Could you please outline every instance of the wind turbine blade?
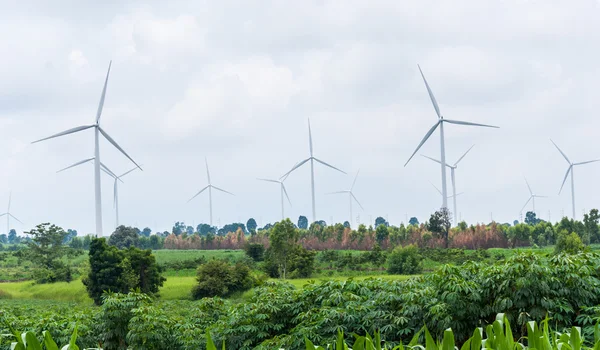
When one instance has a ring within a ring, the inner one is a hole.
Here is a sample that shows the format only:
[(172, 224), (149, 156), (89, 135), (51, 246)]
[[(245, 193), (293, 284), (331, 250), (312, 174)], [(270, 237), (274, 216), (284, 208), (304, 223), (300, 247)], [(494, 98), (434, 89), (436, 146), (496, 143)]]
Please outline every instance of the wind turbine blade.
[(548, 198), (548, 196), (536, 195), (532, 196), (538, 198)]
[(31, 143), (37, 143), (46, 140), (66, 135), (74, 133), (85, 130), (91, 128), (92, 128), (96, 125), (84, 125), (86, 126), (81, 126), (70, 129), (53, 135), (45, 138), (34, 141)]
[(9, 195), (8, 208), (7, 213), (10, 213), (11, 202), (12, 194), (12, 189), (9, 193)]
[(102, 128), (98, 126), (99, 131), (100, 131), (105, 138), (115, 147), (122, 153), (131, 161), (141, 170), (143, 169), (117, 144), (115, 140), (110, 137)]
[(474, 123), (470, 122), (453, 120), (445, 119), (442, 121), (447, 122), (453, 124), (461, 125), (474, 126), (488, 127), (493, 128), (500, 128), (497, 126), (490, 125), (484, 124)]
[(580, 165), (596, 162), (600, 161), (600, 159), (595, 159), (597, 160), (584, 161), (584, 162), (575, 163), (572, 165)]
[(288, 175), (295, 170), (310, 160), (312, 158), (307, 158), (309, 159), (305, 159), (305, 160), (298, 163), (289, 171), (280, 178), (280, 179), (287, 178)]
[(209, 171), (208, 162), (207, 164), (207, 159), (205, 156), (205, 161), (207, 176), (209, 186), (211, 183), (210, 175)]
[(439, 188), (438, 188), (431, 182), (429, 182), (436, 190), (440, 195), (443, 195)]
[(520, 213), (522, 213), (525, 208), (531, 200), (533, 197), (529, 197), (529, 198), (526, 202), (522, 209), (521, 209)]
[(431, 135), (435, 130), (437, 128), (441, 121), (436, 122), (434, 125), (426, 134), (422, 140), (419, 144), (416, 149), (407, 161), (404, 166), (406, 166), (418, 151)]
[(550, 140), (554, 145), (557, 149), (562, 155), (569, 164), (571, 164), (571, 162), (566, 155), (556, 144), (551, 138)]
[(290, 206), (291, 208), (292, 204), (291, 201), (289, 197), (286, 189), (284, 184), (282, 182), (281, 184), (282, 188)]
[(139, 168), (136, 167), (134, 168), (133, 168), (130, 170), (124, 173), (117, 177), (119, 178), (123, 177), (128, 174), (132, 172), (137, 169)]
[[(283, 182), (287, 179), (287, 178), (291, 172), (288, 172), (288, 173), (280, 178), (282, 183)], [(295, 167), (299, 164), (297, 163), (299, 162), (295, 163), (294, 167)]]
[(352, 197), (360, 207), (363, 211), (364, 210), (363, 206), (361, 204), (357, 199), (353, 193), (351, 191), (350, 193)]
[(7, 213), (8, 215), (20, 223), (23, 224), (23, 222), (21, 221), (13, 215), (9, 213)]
[(347, 173), (327, 163), (316, 158), (312, 158), (316, 161), (322, 164), (338, 171), (344, 173), (342, 174), (346, 174)]
[(106, 165), (101, 162), (100, 164), (101, 166), (101, 170), (108, 174), (115, 179), (117, 179), (117, 178), (116, 174), (109, 169)]
[(533, 195), (533, 192), (526, 178), (524, 178), (530, 193), (530, 195), (534, 196)]
[(313, 155), (313, 147), (312, 136), (310, 124), (310, 119), (308, 119), (309, 136), (310, 154), (311, 158)]
[(464, 194), (464, 192), (460, 192), (455, 195), (458, 196)]
[(215, 189), (231, 195), (236, 196), (232, 193), (217, 187), (213, 185), (210, 186)]
[(358, 170), (355, 177), (350, 190), (351, 192), (354, 187), (357, 179), (357, 178), (359, 174), (360, 170)]
[(1, 215), (0, 213), (0, 217), (7, 215), (9, 213), (2, 213)]
[(347, 193), (350, 191), (337, 191), (333, 192), (326, 193), (327, 195), (338, 194)]
[(96, 124), (98, 124), (101, 116), (105, 99), (106, 92), (107, 88), (107, 84), (109, 77), (112, 61), (110, 61), (102, 92), (97, 112), (96, 119)]
[(427, 89), (428, 93), (433, 105), (437, 115), (440, 120), (441, 118), (441, 113), (437, 102), (429, 85), (420, 67), (420, 65), (418, 65), (419, 70)]
[(570, 165), (566, 173), (562, 184), (560, 188), (559, 193), (560, 194), (563, 188), (569, 174), (569, 173), (572, 169), (573, 165)]
[(281, 183), (281, 181), (274, 180), (261, 178), (257, 178), (257, 180), (262, 181), (277, 183)]
[[(438, 160), (428, 156), (421, 154), (421, 156), (431, 160), (437, 163), (442, 164), (441, 161)], [(450, 165), (446, 164), (446, 166), (451, 167)]]
[(202, 189), (192, 197), (188, 200), (188, 203), (192, 200), (199, 195), (209, 187), (210, 186), (207, 186)]
[(456, 167), (461, 160), (467, 155), (474, 146), (475, 145), (472, 145), (456, 162), (454, 165)]
[(94, 160), (96, 158), (90, 158), (78, 162), (74, 164), (62, 169), (57, 171), (57, 173), (59, 173), (65, 170), (72, 168), (90, 161)]

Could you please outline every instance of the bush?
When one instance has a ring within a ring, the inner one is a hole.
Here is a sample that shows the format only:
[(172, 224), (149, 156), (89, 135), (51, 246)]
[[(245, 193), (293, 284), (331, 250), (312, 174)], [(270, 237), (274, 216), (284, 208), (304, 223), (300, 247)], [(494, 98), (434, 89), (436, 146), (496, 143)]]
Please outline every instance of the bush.
[(388, 274), (417, 274), (423, 271), (422, 261), (423, 259), (419, 253), (419, 249), (414, 245), (409, 245), (405, 247), (396, 247), (388, 257)]
[(262, 261), (264, 258), (265, 246), (259, 243), (247, 243), (244, 247), (244, 248), (246, 255), (256, 262)]
[[(290, 248), (291, 250), (287, 252), (286, 256), (287, 264), (287, 270), (286, 277), (293, 278), (307, 278), (311, 276), (314, 271), (314, 263), (316, 252), (311, 251), (304, 248), (300, 245), (295, 245)], [(265, 259), (263, 269), (271, 278), (284, 278), (281, 274), (281, 270), (278, 265), (271, 248), (269, 248), (265, 253)]]
[(555, 248), (555, 254), (562, 253), (575, 254), (583, 251), (585, 247), (580, 237), (574, 231), (570, 234), (563, 230), (559, 233), (557, 241)]
[(198, 284), (192, 290), (192, 296), (195, 300), (207, 297), (226, 297), (236, 292), (242, 292), (250, 289), (256, 284), (256, 279), (252, 276), (250, 268), (246, 265), (239, 263), (232, 265), (226, 261), (214, 259), (203, 265), (198, 268), (197, 277)]

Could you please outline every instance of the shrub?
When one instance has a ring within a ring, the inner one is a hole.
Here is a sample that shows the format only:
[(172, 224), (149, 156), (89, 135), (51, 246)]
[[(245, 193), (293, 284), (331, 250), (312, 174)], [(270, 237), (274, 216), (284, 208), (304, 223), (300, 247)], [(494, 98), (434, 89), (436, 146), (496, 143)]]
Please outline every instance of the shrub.
[(246, 255), (256, 262), (262, 261), (264, 257), (265, 248), (263, 244), (257, 243), (247, 243), (244, 247), (244, 248)]
[(388, 268), (387, 272), (390, 274), (417, 274), (421, 272), (423, 268), (422, 263), (423, 258), (419, 253), (419, 249), (414, 245), (407, 245), (409, 246), (395, 248), (392, 253), (389, 254), (388, 259)]
[(192, 296), (195, 300), (207, 297), (226, 297), (236, 292), (240, 292), (245, 291), (253, 287), (257, 280), (252, 276), (250, 268), (246, 265), (239, 263), (232, 265), (226, 261), (214, 259), (203, 265), (198, 268), (197, 277), (198, 284), (192, 290)]
[(575, 254), (583, 251), (585, 247), (580, 237), (574, 232), (567, 234), (567, 231), (564, 230), (559, 233), (557, 241), (555, 248), (555, 254), (562, 253)]

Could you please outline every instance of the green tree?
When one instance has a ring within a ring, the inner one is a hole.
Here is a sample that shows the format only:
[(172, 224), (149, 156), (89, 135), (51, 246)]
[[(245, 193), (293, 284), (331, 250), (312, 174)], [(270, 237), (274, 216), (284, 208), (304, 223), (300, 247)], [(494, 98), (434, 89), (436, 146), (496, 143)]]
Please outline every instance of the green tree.
[(135, 287), (144, 293), (152, 295), (158, 294), (160, 285), (161, 287), (166, 279), (167, 278), (162, 277), (160, 268), (156, 261), (155, 257), (150, 249), (142, 250), (131, 246), (125, 253), (126, 258), (128, 259), (132, 270), (137, 277), (137, 283)]
[(528, 211), (526, 214), (525, 220), (524, 220), (526, 224), (534, 226), (538, 224), (541, 220), (536, 217), (536, 213), (532, 211)]
[(419, 250), (415, 245), (408, 245), (407, 247), (396, 247), (388, 257), (388, 268), (387, 270), (388, 274), (417, 274), (422, 272), (423, 267), (422, 263), (423, 257), (420, 255)]
[(199, 224), (197, 227), (197, 231), (200, 235), (205, 236), (209, 234), (210, 233), (215, 234), (216, 232), (214, 227), (212, 227), (208, 224)]
[(8, 238), (6, 234), (0, 234), (0, 243), (7, 244), (8, 242)]
[(376, 239), (379, 244), (380, 244), (387, 239), (389, 235), (389, 231), (387, 226), (386, 225), (382, 223), (383, 224), (379, 224), (376, 229)]
[(298, 228), (303, 229), (308, 229), (308, 219), (304, 216), (300, 215), (298, 221)]
[(250, 218), (250, 220), (249, 218), (246, 224), (246, 227), (251, 234), (256, 234), (257, 224), (254, 218)]
[(280, 275), (284, 280), (286, 277), (287, 269), (292, 257), (290, 253), (292, 252), (297, 244), (298, 238), (298, 233), (292, 222), (288, 219), (276, 223), (270, 232), (269, 236), (270, 248), (270, 255), (277, 266)]
[(449, 231), (451, 227), (451, 216), (449, 210), (446, 208), (442, 208), (432, 214), (427, 225), (427, 229), (431, 232), (438, 237), (443, 239), (445, 248), (448, 248), (449, 244)]
[(8, 243), (11, 244), (17, 244), (19, 240), (16, 232), (14, 229), (11, 229), (8, 234)]
[(600, 231), (598, 226), (600, 219), (600, 214), (598, 209), (592, 209), (588, 214), (584, 214), (583, 222), (585, 227), (586, 234), (590, 239), (590, 243), (600, 243)]
[(145, 237), (150, 237), (150, 236), (152, 232), (152, 230), (148, 227), (146, 227), (141, 231), (141, 235)]
[(195, 300), (207, 297), (226, 297), (236, 292), (246, 291), (253, 287), (256, 281), (251, 272), (250, 268), (246, 265), (239, 263), (232, 265), (226, 261), (214, 259), (199, 267), (197, 273), (197, 280), (198, 284), (192, 289), (192, 296)]
[(135, 228), (131, 227), (127, 227), (121, 224), (110, 237), (108, 243), (120, 249), (139, 246), (139, 236)]
[(419, 220), (415, 217), (411, 217), (408, 224), (411, 225), (419, 225)]
[(67, 247), (63, 246), (63, 242), (67, 234), (63, 229), (55, 225), (47, 223), (36, 225), (36, 228), (25, 233), (33, 237), (28, 244), (28, 248), (26, 254), (27, 258), (37, 266), (37, 270), (35, 273), (35, 278), (38, 283), (51, 283), (59, 281), (71, 282), (71, 273), (70, 269), (61, 259), (67, 252)]
[(262, 261), (264, 257), (265, 248), (263, 244), (257, 243), (251, 243), (249, 242), (245, 244), (244, 249), (247, 256), (251, 258), (254, 262)]
[(375, 227), (377, 227), (381, 225), (389, 226), (389, 223), (382, 217), (377, 217), (375, 221)]
[(520, 223), (516, 225), (509, 228), (507, 232), (507, 237), (512, 248), (515, 248), (518, 242), (524, 242), (528, 241), (531, 236), (532, 228), (529, 224)]
[(574, 254), (584, 251), (585, 246), (580, 238), (577, 234), (573, 232), (569, 234), (564, 230), (559, 232), (557, 240), (555, 247), (555, 254), (561, 253)]

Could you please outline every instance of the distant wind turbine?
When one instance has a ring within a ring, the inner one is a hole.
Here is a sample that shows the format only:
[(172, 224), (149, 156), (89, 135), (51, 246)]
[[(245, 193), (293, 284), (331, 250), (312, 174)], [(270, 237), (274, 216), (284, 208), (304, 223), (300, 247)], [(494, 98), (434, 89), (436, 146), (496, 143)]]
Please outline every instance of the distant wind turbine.
[(439, 120), (431, 127), (408, 160), (404, 166), (406, 166), (439, 125), (440, 131), (441, 169), (443, 201), (442, 206), (443, 208), (447, 208), (447, 199), (446, 168), (444, 132), (444, 123), (447, 123), (461, 125), (476, 126), (498, 128), (497, 126), (461, 121), (445, 119), (442, 115), (440, 109), (431, 89), (419, 65), (418, 67), (435, 110)]
[(11, 217), (20, 223), (23, 224), (23, 222), (22, 222), (13, 215), (12, 215), (10, 211), (11, 205), (12, 190), (9, 195), (9, 198), (7, 212), (2, 214), (0, 214), (0, 218), (1, 217), (6, 215), (7, 221), (7, 235), (9, 234), (10, 230), (10, 219)]
[(357, 172), (351, 187), (349, 190), (345, 190), (328, 193), (331, 194), (340, 194), (347, 193), (349, 196), (349, 206), (350, 216), (349, 223), (352, 223), (352, 217), (353, 219), (352, 211), (352, 207), (353, 199), (359, 205), (362, 210), (364, 210), (364, 209), (358, 200), (355, 196), (352, 191), (355, 185), (359, 172), (358, 170)]
[(554, 141), (550, 140), (565, 159), (569, 164), (569, 166), (565, 175), (564, 179), (560, 188), (559, 193), (560, 194), (570, 172), (571, 176), (571, 183), (572, 205), (572, 215), (573, 213), (572, 219), (576, 219), (575, 203), (574, 180), (574, 166), (586, 164), (600, 161), (600, 159), (591, 160), (582, 162), (575, 163), (571, 162), (562, 150), (558, 147)]
[(213, 185), (212, 185), (210, 177), (209, 168), (208, 169), (207, 159), (205, 158), (206, 169), (207, 173), (208, 185), (202, 189), (191, 198), (188, 201), (188, 203), (207, 189), (208, 189), (209, 193), (209, 204), (210, 218), (210, 222), (211, 228), (213, 225), (213, 219), (212, 198), (212, 191), (213, 187), (216, 190), (232, 195), (234, 195), (234, 194), (225, 190), (219, 188)]
[[(449, 197), (453, 197), (453, 202), (454, 220), (455, 226), (458, 222), (457, 221), (457, 215), (458, 211), (457, 209), (456, 192), (455, 175), (455, 171), (459, 162), (465, 157), (474, 146), (473, 144), (453, 165), (446, 164), (446, 166), (450, 168), (451, 172), (451, 178), (453, 195)], [(442, 164), (442, 162), (436, 159), (423, 155), (422, 156), (440, 164)]]
[(286, 174), (281, 180), (277, 180), (261, 178), (257, 178), (257, 180), (268, 182), (276, 183), (280, 185), (281, 207), (281, 212), (282, 220), (286, 219), (285, 218), (284, 209), (284, 194), (287, 199), (290, 206), (291, 207), (292, 205), (286, 189), (284, 183), (284, 182), (290, 174)]
[[(442, 190), (441, 192), (440, 189), (435, 186), (432, 182), (429, 182), (436, 190), (439, 194), (443, 196)], [(449, 196), (448, 198), (453, 198), (460, 195), (464, 194), (464, 192), (460, 192), (454, 195)]]
[(521, 210), (521, 214), (530, 201), (532, 201), (533, 207), (533, 212), (536, 213), (535, 206), (535, 198), (547, 198), (547, 196), (542, 196), (534, 194), (526, 178), (525, 177), (525, 181), (527, 185), (528, 189), (530, 193), (530, 197), (529, 198)]
[(95, 124), (89, 125), (79, 126), (59, 133), (33, 142), (31, 143), (35, 143), (54, 138), (78, 132), (92, 128), (94, 129), (95, 141), (94, 173), (95, 191), (95, 209), (96, 235), (100, 237), (103, 235), (101, 199), (101, 183), (100, 174), (101, 168), (99, 144), (100, 134), (131, 161), (141, 170), (141, 168), (116, 142), (113, 138), (108, 135), (100, 126), (100, 119), (102, 112), (106, 94), (108, 80), (112, 61), (109, 64), (108, 71), (106, 77), (95, 119)]
[(289, 171), (280, 178), (284, 178), (294, 171), (309, 161), (311, 166), (311, 184), (312, 206), (312, 210), (313, 222), (317, 221), (316, 217), (315, 198), (314, 173), (314, 161), (322, 164), (328, 167), (343, 173), (346, 174), (345, 172), (317, 158), (313, 156), (313, 147), (311, 130), (310, 125), (310, 120), (308, 120), (309, 137), (309, 141), (310, 157), (300, 162), (296, 165)]

